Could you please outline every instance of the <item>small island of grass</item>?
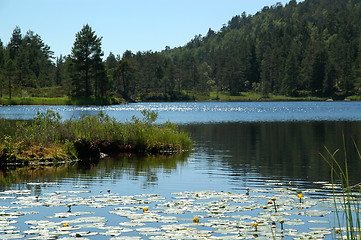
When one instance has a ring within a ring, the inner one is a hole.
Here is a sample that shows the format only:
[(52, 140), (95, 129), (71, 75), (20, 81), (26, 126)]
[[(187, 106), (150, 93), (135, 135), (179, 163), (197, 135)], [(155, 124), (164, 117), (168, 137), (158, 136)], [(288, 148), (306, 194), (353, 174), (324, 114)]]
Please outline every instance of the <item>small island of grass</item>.
[(158, 125), (154, 123), (158, 117), (157, 113), (144, 110), (142, 111), (143, 119), (139, 119), (134, 117), (129, 121), (123, 123), (115, 120), (102, 112), (96, 115), (83, 115), (79, 120), (69, 120), (63, 121), (58, 113), (49, 110), (46, 112), (40, 113), (32, 120), (28, 121), (0, 119), (0, 163), (4, 165), (13, 164), (21, 164), (56, 163), (70, 161), (78, 159), (88, 160), (91, 159), (99, 159), (102, 154), (133, 153), (171, 153), (178, 152), (190, 149), (191, 145), (191, 141), (187, 133), (183, 132), (175, 125), (168, 122), (162, 125)]

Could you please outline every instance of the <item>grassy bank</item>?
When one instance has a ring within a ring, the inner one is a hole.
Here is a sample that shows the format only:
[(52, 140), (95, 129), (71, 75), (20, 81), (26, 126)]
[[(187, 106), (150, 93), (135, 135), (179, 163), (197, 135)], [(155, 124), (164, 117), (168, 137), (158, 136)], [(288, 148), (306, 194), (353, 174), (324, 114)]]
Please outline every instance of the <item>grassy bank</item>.
[(208, 96), (205, 96), (199, 95), (195, 97), (198, 98), (202, 100), (209, 100), (230, 101), (321, 101), (326, 99), (321, 98), (308, 96), (292, 97), (281, 95), (275, 95), (271, 94), (267, 96), (263, 96), (262, 94), (254, 92), (242, 92), (238, 95), (234, 96), (232, 96), (226, 93), (220, 92), (219, 93), (215, 92), (211, 92)]
[(97, 115), (84, 115), (78, 120), (72, 120), (62, 121), (59, 115), (53, 111), (49, 111), (44, 113), (39, 113), (35, 119), (30, 121), (21, 121), (0, 119), (0, 162), (3, 164), (15, 163), (46, 162), (57, 162), (72, 159), (95, 159), (99, 158), (101, 153), (105, 153), (110, 154), (122, 152), (148, 153), (175, 152), (190, 149), (191, 142), (187, 133), (179, 130), (175, 124), (167, 123), (161, 126), (154, 124), (158, 114), (153, 112), (143, 111), (143, 120), (133, 117), (131, 121), (123, 123), (118, 122), (101, 112)]
[[(152, 94), (138, 98), (136, 98), (140, 101), (210, 101), (214, 100), (221, 101), (240, 101), (238, 102), (247, 101), (322, 101), (327, 100), (324, 98), (306, 96), (292, 97), (280, 95), (275, 95), (271, 94), (267, 96), (263, 96), (262, 94), (254, 92), (242, 92), (235, 96), (229, 94), (224, 92), (211, 92), (208, 94), (185, 92), (176, 96), (165, 96), (161, 94)], [(113, 97), (102, 98), (100, 97), (72, 97), (56, 96), (54, 97), (13, 97), (11, 100), (7, 97), (0, 98), (0, 105), (107, 105), (124, 103), (124, 99)], [(351, 100), (360, 100), (360, 98), (356, 96), (347, 98)]]
[(112, 98), (94, 97), (39, 97), (14, 97), (10, 99), (8, 98), (0, 98), (0, 105), (106, 105), (117, 104), (122, 103), (122, 99), (113, 97)]

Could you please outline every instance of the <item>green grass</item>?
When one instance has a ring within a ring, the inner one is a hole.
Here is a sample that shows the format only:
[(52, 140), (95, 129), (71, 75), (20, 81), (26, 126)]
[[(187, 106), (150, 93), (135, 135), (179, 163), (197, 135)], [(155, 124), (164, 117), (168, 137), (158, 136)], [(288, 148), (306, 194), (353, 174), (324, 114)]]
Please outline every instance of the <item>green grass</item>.
[(10, 99), (8, 98), (0, 98), (0, 105), (107, 105), (123, 103), (121, 99), (112, 97), (113, 98), (89, 97), (14, 97)]
[[(240, 92), (239, 95), (233, 96), (223, 92), (197, 93), (193, 94), (193, 92), (182, 92), (182, 94), (175, 96), (164, 95), (157, 93), (149, 94), (140, 98), (140, 100), (149, 101), (172, 101), (176, 100), (183, 101), (190, 101), (194, 100), (201, 101), (209, 101), (213, 100), (224, 101), (323, 101), (327, 98), (314, 97), (305, 95), (298, 97), (292, 97), (281, 95), (270, 94), (267, 96), (263, 96), (262, 94), (254, 92)], [(110, 97), (76, 97), (58, 96), (53, 92), (57, 89), (53, 87), (48, 90), (45, 88), (41, 89), (41, 94), (45, 97), (13, 97), (11, 100), (7, 97), (0, 98), (0, 105), (104, 105), (119, 104), (123, 102), (122, 98)], [(361, 100), (361, 96), (351, 96), (346, 99), (353, 100)], [(62, 92), (63, 88), (58, 90)], [(47, 97), (49, 96), (55, 96), (53, 97)]]
[[(340, 239), (354, 240), (361, 239), (361, 183), (353, 186), (350, 183), (347, 155), (345, 151), (344, 155), (344, 159), (341, 161), (335, 157), (338, 150), (332, 152), (325, 147), (326, 151), (326, 154), (320, 154), (330, 167), (331, 175), (331, 182), (333, 185), (333, 195), (334, 201), (336, 222), (337, 226), (334, 226), (334, 231), (333, 235), (335, 239)], [(354, 142), (358, 154), (358, 158), (353, 160), (361, 160), (361, 153)], [(337, 184), (340, 184), (341, 188), (339, 189), (336, 188)]]
[(101, 112), (97, 115), (84, 115), (78, 120), (70, 120), (62, 121), (60, 115), (52, 111), (48, 110), (47, 112), (39, 113), (33, 120), (29, 121), (10, 120), (0, 119), (0, 162), (5, 163), (21, 163), (43, 161), (55, 162), (73, 158), (94, 157), (96, 158), (101, 152), (106, 153), (132, 152), (145, 153), (178, 152), (190, 149), (191, 145), (191, 141), (187, 133), (183, 132), (175, 125), (168, 122), (163, 125), (154, 124), (158, 115), (154, 112), (142, 111), (143, 119), (139, 119), (134, 116), (131, 121), (123, 123), (116, 120)]
[(253, 92), (242, 92), (238, 95), (236, 96), (232, 96), (226, 93), (222, 92), (217, 93), (211, 91), (209, 95), (202, 95), (200, 94), (196, 95), (196, 99), (203, 100), (209, 100), (230, 101), (321, 101), (326, 99), (315, 97), (292, 97), (280, 95), (275, 95), (271, 94), (267, 96), (266, 97), (259, 93)]
[(353, 95), (346, 98), (348, 100), (361, 101), (361, 96), (357, 95)]

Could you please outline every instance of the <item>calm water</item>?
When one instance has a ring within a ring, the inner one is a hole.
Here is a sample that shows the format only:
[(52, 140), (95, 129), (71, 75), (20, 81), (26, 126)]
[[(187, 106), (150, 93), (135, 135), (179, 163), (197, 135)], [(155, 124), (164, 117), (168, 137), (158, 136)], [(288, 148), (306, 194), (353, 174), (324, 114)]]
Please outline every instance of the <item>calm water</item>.
[[(341, 148), (336, 157), (343, 159), (343, 148), (344, 142), (351, 171), (351, 178), (353, 183), (361, 182), (361, 162), (353, 145), (353, 141), (361, 147), (361, 102), (281, 102), (249, 103), (201, 102), (199, 103), (142, 103), (100, 107), (92, 106), (85, 107), (75, 106), (22, 106), (0, 107), (0, 117), (15, 119), (32, 119), (38, 111), (44, 111), (49, 108), (59, 112), (64, 119), (76, 118), (83, 114), (96, 114), (101, 110), (122, 122), (134, 115), (140, 117), (139, 111), (143, 109), (153, 110), (159, 113), (158, 123), (169, 121), (180, 124), (182, 128), (189, 132), (194, 142), (194, 151), (174, 157), (159, 156), (145, 158), (133, 156), (122, 156), (112, 159), (105, 159), (96, 164), (86, 166), (77, 164), (39, 170), (19, 169), (9, 172), (0, 172), (0, 190), (29, 189), (34, 196), (59, 190), (73, 190), (75, 186), (85, 186), (93, 192), (97, 192), (109, 190), (113, 193), (124, 195), (131, 195), (147, 193), (159, 194), (165, 197), (171, 197), (173, 192), (211, 190), (220, 191), (243, 192), (245, 188), (268, 188), (270, 183), (281, 182), (289, 187), (322, 189), (322, 182), (330, 181), (330, 170), (320, 155), (325, 153), (325, 146), (332, 152)], [(34, 182), (51, 184), (29, 184)]]
[[(60, 113), (63, 119), (76, 118), (83, 114), (97, 114), (100, 110), (121, 121), (129, 120), (133, 115), (141, 117), (139, 110), (146, 109), (159, 112), (158, 124), (169, 120), (178, 123), (190, 133), (195, 143), (194, 151), (187, 155), (163, 162), (158, 167), (156, 159), (154, 165), (146, 166), (149, 162), (141, 159), (133, 160), (125, 168), (118, 166), (122, 161), (110, 161), (93, 166), (90, 172), (82, 169), (66, 176), (64, 181), (98, 179), (104, 182), (110, 181), (117, 185), (119, 181), (130, 187), (124, 188), (134, 192), (143, 191), (182, 191), (191, 188), (202, 190), (210, 187), (227, 191), (241, 188), (253, 182), (259, 182), (259, 178), (284, 178), (290, 180), (306, 180), (306, 182), (329, 180), (328, 169), (319, 154), (325, 152), (324, 145), (332, 152), (339, 148), (343, 149), (343, 135), (345, 140), (350, 162), (354, 181), (361, 181), (358, 171), (360, 164), (356, 157), (352, 141), (361, 146), (361, 102), (249, 102), (244, 103), (230, 102), (202, 102), (198, 103), (140, 103), (99, 107), (95, 106), (20, 106), (0, 107), (0, 117), (15, 119), (31, 119), (39, 112), (52, 109)], [(343, 158), (341, 150), (338, 157)], [(213, 181), (217, 184), (208, 184)], [(18, 184), (23, 180), (18, 179)]]

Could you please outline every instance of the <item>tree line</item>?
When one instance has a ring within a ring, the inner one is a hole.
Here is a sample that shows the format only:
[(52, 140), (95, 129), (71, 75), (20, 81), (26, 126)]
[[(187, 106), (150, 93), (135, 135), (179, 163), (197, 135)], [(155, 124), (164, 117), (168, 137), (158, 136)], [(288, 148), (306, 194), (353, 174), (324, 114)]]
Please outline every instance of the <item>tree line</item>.
[(270, 94), (280, 94), (290, 96), (313, 96), (341, 98), (351, 95), (361, 95), (361, 0), (306, 0), (299, 3), (295, 0), (291, 0), (284, 6), (280, 3), (264, 8), (252, 16), (244, 12), (232, 18), (218, 31), (209, 29), (206, 36), (197, 35), (182, 47), (172, 49), (168, 47), (158, 52), (148, 51), (134, 53), (126, 50), (122, 55), (109, 54), (105, 59), (100, 45), (102, 40), (89, 25), (85, 25), (76, 35), (71, 54), (54, 58), (54, 54), (38, 35), (30, 30), (23, 36), (19, 27), (15, 28), (9, 42), (5, 47), (0, 40), (0, 96), (25, 95), (32, 89), (58, 86), (63, 89), (62, 94), (70, 96), (99, 97), (117, 96), (129, 100), (191, 100), (200, 95), (208, 96), (210, 92), (225, 92), (231, 95), (238, 95), (244, 92), (257, 92), (266, 97)]

